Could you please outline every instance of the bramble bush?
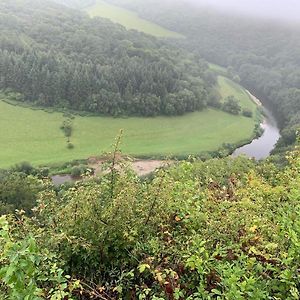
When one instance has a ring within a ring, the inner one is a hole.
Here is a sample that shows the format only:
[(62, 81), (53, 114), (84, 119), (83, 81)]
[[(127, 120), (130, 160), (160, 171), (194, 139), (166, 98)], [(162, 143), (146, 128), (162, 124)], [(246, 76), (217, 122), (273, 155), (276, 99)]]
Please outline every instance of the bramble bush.
[[(288, 166), (280, 169), (268, 161), (258, 163), (247, 158), (225, 158), (205, 161), (182, 162), (168, 168), (159, 170), (152, 179), (140, 179), (128, 168), (116, 168), (115, 154), (107, 174), (98, 179), (86, 180), (58, 193), (48, 182), (39, 195), (33, 218), (21, 217), (30, 235), (21, 234), (24, 227), (16, 225), (16, 221), (10, 218), (2, 219), (2, 234), (1, 245), (11, 243), (2, 254), (1, 269), (6, 275), (1, 277), (4, 295), (9, 299), (11, 291), (23, 293), (39, 294), (40, 289), (49, 294), (53, 291), (67, 292), (66, 299), (91, 299), (186, 299), (190, 300), (211, 299), (299, 299), (300, 227), (300, 151), (296, 149), (287, 156)], [(62, 274), (70, 274), (71, 278), (80, 278), (76, 288), (71, 288), (74, 281)], [(15, 276), (7, 269), (11, 264), (21, 277)], [(13, 228), (13, 239), (7, 236), (8, 228)], [(56, 266), (55, 276), (51, 274), (49, 265)]]
[[(1, 299), (30, 300), (48, 299), (55, 300), (61, 300), (67, 298), (72, 300), (71, 292), (76, 288), (80, 287), (79, 281), (72, 281), (68, 275), (64, 275), (64, 271), (57, 265), (57, 258), (55, 254), (50, 252), (46, 249), (42, 249), (37, 243), (35, 237), (30, 233), (21, 238), (20, 232), (14, 233), (19, 228), (9, 225), (9, 220), (5, 215), (0, 218), (0, 283), (0, 291)], [(17, 226), (24, 226), (21, 214)], [(18, 230), (23, 231), (23, 229)], [(26, 232), (21, 233), (26, 234)]]

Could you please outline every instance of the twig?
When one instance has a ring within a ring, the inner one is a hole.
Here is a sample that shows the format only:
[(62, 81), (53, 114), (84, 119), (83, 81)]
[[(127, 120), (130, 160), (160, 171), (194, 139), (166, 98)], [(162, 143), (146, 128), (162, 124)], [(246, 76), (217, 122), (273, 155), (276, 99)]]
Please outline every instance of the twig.
[(123, 132), (123, 130), (120, 130), (120, 132), (117, 138), (116, 142), (114, 146), (113, 156), (112, 163), (110, 168), (111, 172), (111, 189), (110, 194), (111, 198), (113, 198), (115, 185), (115, 172), (116, 158), (117, 152), (119, 148), (120, 143)]
[(85, 286), (95, 293), (97, 298), (104, 300), (112, 300), (112, 298), (110, 296), (105, 293), (108, 298), (107, 298), (103, 296), (94, 288), (88, 284), (84, 282), (81, 282), (81, 284)]
[(162, 188), (163, 181), (165, 177), (165, 173), (166, 175), (165, 171), (162, 177), (161, 177), (157, 191), (155, 195), (149, 211), (148, 216), (144, 225), (146, 226), (150, 220), (151, 215), (159, 196), (161, 188)]

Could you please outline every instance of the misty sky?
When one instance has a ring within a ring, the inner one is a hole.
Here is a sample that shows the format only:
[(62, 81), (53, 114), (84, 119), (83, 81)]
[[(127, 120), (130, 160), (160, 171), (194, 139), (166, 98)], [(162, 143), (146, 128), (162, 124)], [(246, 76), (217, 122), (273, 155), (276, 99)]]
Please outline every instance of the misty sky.
[(269, 17), (273, 18), (286, 20), (297, 21), (300, 23), (300, 0), (188, 0), (195, 3), (208, 5), (213, 6), (219, 8), (223, 10), (231, 11), (233, 10), (240, 13), (246, 13), (262, 17)]

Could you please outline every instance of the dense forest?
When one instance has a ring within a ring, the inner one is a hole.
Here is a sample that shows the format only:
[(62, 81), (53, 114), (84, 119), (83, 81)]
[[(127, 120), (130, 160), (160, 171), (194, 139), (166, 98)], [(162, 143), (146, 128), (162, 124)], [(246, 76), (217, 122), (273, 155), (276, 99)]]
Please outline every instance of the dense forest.
[(234, 77), (238, 76), (242, 84), (256, 95), (276, 113), (282, 132), (282, 137), (277, 146), (283, 148), (294, 143), (296, 139), (296, 131), (300, 126), (300, 51), (300, 32), (299, 27), (275, 22), (236, 16), (232, 14), (219, 12), (206, 8), (194, 6), (187, 1), (163, 1), (151, 0), (145, 1), (123, 0), (109, 0), (109, 2), (118, 3), (138, 12), (141, 16), (185, 35), (187, 39), (179, 40), (174, 43), (188, 50), (203, 56), (209, 61), (228, 68), (228, 74)]
[(111, 115), (139, 115), (152, 116), (161, 114), (173, 115), (203, 109), (210, 101), (215, 80), (207, 65), (200, 57), (167, 45), (163, 42), (141, 33), (130, 31), (105, 19), (97, 18), (91, 19), (83, 13), (45, 1), (16, 1), (9, 0), (0, 2), (0, 89), (7, 89), (21, 93), (18, 99), (32, 102), (40, 106), (54, 106)]

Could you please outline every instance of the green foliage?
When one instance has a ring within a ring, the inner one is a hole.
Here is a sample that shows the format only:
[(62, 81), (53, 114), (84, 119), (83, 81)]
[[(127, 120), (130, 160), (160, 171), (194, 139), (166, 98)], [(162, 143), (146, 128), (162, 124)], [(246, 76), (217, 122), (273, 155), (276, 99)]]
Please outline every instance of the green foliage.
[(79, 177), (84, 174), (87, 170), (87, 167), (83, 165), (78, 165), (80, 166), (73, 166), (71, 170), (71, 176), (74, 177)]
[(70, 138), (72, 134), (73, 128), (72, 124), (72, 120), (68, 118), (64, 120), (62, 125), (61, 128), (63, 130), (64, 134), (67, 138)]
[(67, 144), (67, 148), (69, 149), (73, 149), (75, 147), (74, 144), (68, 141)]
[(222, 107), (224, 111), (232, 114), (237, 115), (241, 112), (241, 107), (237, 99), (233, 96), (228, 96), (224, 101), (223, 106), (224, 107)]
[[(82, 279), (82, 293), (72, 292), (81, 299), (95, 296), (117, 299), (130, 297), (134, 299), (211, 299), (217, 297), (221, 299), (296, 299), (299, 293), (299, 276), (298, 272), (300, 231), (298, 220), (300, 216), (300, 160), (299, 150), (296, 149), (287, 156), (288, 164), (283, 170), (268, 162), (256, 162), (247, 158), (227, 158), (205, 161), (182, 162), (165, 170), (159, 170), (151, 180), (141, 180), (124, 166), (121, 170), (115, 168), (114, 157), (108, 167), (108, 173), (100, 179), (82, 182), (56, 193), (50, 185), (40, 193), (35, 215), (28, 225), (35, 243), (58, 257), (66, 272)], [(23, 243), (24, 237), (18, 233), (16, 242)], [(16, 227), (16, 234), (22, 229)]]
[(243, 116), (251, 118), (253, 117), (253, 112), (251, 110), (247, 109), (243, 109), (242, 112)]
[[(61, 300), (67, 298), (72, 299), (70, 292), (75, 287), (80, 286), (78, 281), (71, 289), (71, 280), (70, 283), (70, 290), (68, 282), (71, 277), (63, 275), (63, 270), (58, 267), (56, 262), (56, 258), (53, 254), (39, 248), (34, 237), (31, 234), (26, 237), (14, 236), (14, 229), (10, 227), (9, 223), (5, 216), (1, 216), (0, 221), (0, 289), (5, 295), (4, 299), (37, 300), (42, 299)], [(22, 220), (18, 221), (23, 225)]]
[(33, 166), (28, 162), (22, 162), (20, 163), (15, 165), (12, 169), (13, 171), (23, 173), (28, 175), (32, 174), (35, 170)]
[(35, 206), (36, 202), (36, 198), (39, 191), (43, 188), (40, 181), (35, 178), (31, 176), (27, 176), (21, 173), (8, 173), (0, 176), (0, 215), (8, 213), (14, 213), (16, 209), (23, 209), (27, 214), (31, 214), (31, 209)]

